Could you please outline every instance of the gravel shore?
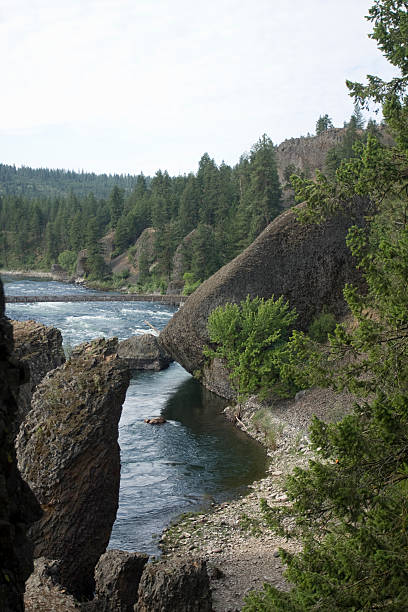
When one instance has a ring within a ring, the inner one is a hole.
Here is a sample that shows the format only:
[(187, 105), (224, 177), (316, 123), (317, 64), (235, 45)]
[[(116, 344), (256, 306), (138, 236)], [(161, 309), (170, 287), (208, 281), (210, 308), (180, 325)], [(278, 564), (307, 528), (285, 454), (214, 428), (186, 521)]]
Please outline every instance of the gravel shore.
[[(284, 569), (277, 550), (281, 547), (292, 552), (299, 549), (299, 544), (276, 536), (267, 528), (260, 511), (260, 501), (262, 497), (271, 505), (285, 503), (284, 477), (296, 466), (306, 466), (312, 456), (308, 436), (308, 427), (313, 414), (326, 421), (336, 421), (352, 408), (353, 398), (348, 394), (335, 394), (329, 390), (314, 389), (299, 393), (295, 400), (282, 400), (271, 407), (262, 407), (253, 399), (238, 407), (225, 409), (227, 416), (236, 421), (237, 425), (268, 448), (269, 465), (266, 477), (251, 486), (251, 492), (240, 499), (214, 506), (209, 512), (187, 516), (166, 530), (162, 535), (161, 544), (164, 558), (175, 556), (200, 557), (206, 559), (209, 568), (213, 598), (214, 612), (234, 612), (242, 609), (245, 596), (252, 590), (259, 590), (266, 581), (282, 590), (290, 588), (283, 575)], [(268, 427), (264, 424), (268, 418)]]

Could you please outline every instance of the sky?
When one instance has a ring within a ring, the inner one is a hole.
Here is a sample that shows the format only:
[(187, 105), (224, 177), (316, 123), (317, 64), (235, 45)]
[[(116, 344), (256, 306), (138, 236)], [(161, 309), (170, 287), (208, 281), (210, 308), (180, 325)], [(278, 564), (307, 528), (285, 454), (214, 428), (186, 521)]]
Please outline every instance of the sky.
[(206, 152), (219, 163), (235, 164), (265, 132), (276, 145), (288, 138), (314, 133), (318, 117), (328, 112), (335, 126), (341, 127), (354, 110), (344, 80), (363, 81), (368, 73), (391, 79), (393, 71), (368, 35), (372, 25), (364, 17), (372, 3), (368, 0), (150, 0), (0, 0), (0, 163), (98, 172), (153, 175), (159, 168), (175, 175), (196, 171), (199, 159)]

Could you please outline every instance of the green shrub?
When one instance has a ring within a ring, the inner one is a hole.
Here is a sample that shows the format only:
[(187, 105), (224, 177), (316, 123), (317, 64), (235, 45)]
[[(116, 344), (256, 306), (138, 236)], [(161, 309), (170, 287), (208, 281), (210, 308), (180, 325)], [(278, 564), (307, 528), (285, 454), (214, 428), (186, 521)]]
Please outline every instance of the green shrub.
[(288, 355), (287, 347), (291, 328), (297, 316), (294, 309), (290, 310), (288, 304), (282, 296), (276, 300), (272, 297), (267, 300), (257, 297), (252, 300), (248, 297), (238, 305), (229, 303), (216, 309), (209, 315), (208, 328), (210, 339), (215, 348), (205, 347), (204, 353), (207, 357), (224, 359), (230, 371), (230, 378), (240, 396), (257, 393), (264, 397), (273, 392), (284, 398), (293, 395), (297, 389), (291, 379), (286, 374)]
[(194, 281), (194, 274), (190, 272), (186, 272), (183, 276), (184, 282), (185, 280), (185, 285), (183, 289), (183, 295), (188, 296), (194, 292), (202, 282), (201, 279)]
[(320, 315), (315, 318), (310, 325), (308, 332), (311, 339), (317, 342), (322, 343), (327, 342), (328, 334), (333, 332), (335, 328), (337, 323), (335, 318), (333, 314), (323, 310)]
[(77, 258), (77, 254), (73, 251), (65, 250), (58, 255), (58, 262), (65, 271), (69, 272), (73, 272), (76, 262)]
[(272, 420), (270, 410), (266, 408), (260, 408), (252, 417), (252, 423), (256, 431), (264, 435), (266, 444), (270, 449), (275, 450), (278, 444), (278, 440), (283, 431), (283, 424), (278, 424)]

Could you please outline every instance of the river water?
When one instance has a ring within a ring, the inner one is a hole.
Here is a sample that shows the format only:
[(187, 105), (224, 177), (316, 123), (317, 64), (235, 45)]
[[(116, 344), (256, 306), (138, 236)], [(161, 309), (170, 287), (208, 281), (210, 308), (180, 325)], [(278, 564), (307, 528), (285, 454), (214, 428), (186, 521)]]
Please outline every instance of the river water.
[[(109, 547), (158, 555), (158, 542), (161, 531), (176, 517), (185, 512), (198, 510), (245, 493), (249, 484), (264, 475), (266, 458), (263, 448), (225, 420), (221, 413), (224, 401), (202, 388), (179, 364), (173, 363), (168, 369), (160, 372), (140, 372), (132, 379), (127, 393), (119, 426), (119, 442), (121, 449), (121, 482), (119, 508)], [(116, 336), (120, 339), (150, 331), (146, 320), (160, 330), (165, 326), (177, 308), (162, 304), (142, 302), (78, 302), (60, 303), (7, 304), (6, 313), (10, 318), (21, 320), (32, 319), (61, 329), (66, 349), (93, 338)], [(28, 295), (77, 294), (91, 292), (85, 288), (56, 282), (3, 276), (5, 295)], [(146, 425), (143, 418), (162, 415), (169, 421), (163, 426), (157, 427)]]

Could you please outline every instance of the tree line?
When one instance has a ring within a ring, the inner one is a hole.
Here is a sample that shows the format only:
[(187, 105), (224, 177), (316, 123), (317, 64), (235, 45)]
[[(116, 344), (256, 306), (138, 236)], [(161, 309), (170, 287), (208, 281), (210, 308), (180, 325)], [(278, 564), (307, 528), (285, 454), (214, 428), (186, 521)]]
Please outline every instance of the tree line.
[(109, 232), (114, 232), (114, 255), (119, 255), (134, 245), (145, 228), (155, 228), (154, 251), (151, 257), (139, 262), (141, 282), (164, 286), (170, 279), (174, 254), (177, 247), (187, 235), (193, 232), (183, 251), (184, 267), (192, 283), (202, 281), (235, 256), (253, 240), (281, 211), (279, 183), (274, 146), (270, 138), (264, 134), (233, 168), (223, 162), (219, 165), (206, 153), (202, 156), (196, 173), (173, 177), (160, 169), (151, 179), (141, 174), (136, 177), (130, 192), (116, 183), (110, 191), (108, 197), (98, 197), (91, 193), (81, 197), (72, 190), (67, 195), (34, 197), (20, 194), (4, 194), (0, 196), (0, 265), (4, 268), (49, 268), (50, 264), (58, 261), (65, 267), (71, 270), (80, 249), (88, 249), (90, 277), (97, 279), (108, 277), (110, 272), (104, 264), (98, 241)]
[(77, 172), (70, 170), (41, 168), (35, 169), (25, 166), (18, 167), (14, 165), (0, 164), (0, 195), (10, 194), (41, 198), (48, 197), (67, 197), (71, 192), (78, 196), (91, 192), (98, 198), (106, 198), (115, 185), (129, 192), (134, 186), (138, 177), (128, 174), (99, 174), (81, 171)]

